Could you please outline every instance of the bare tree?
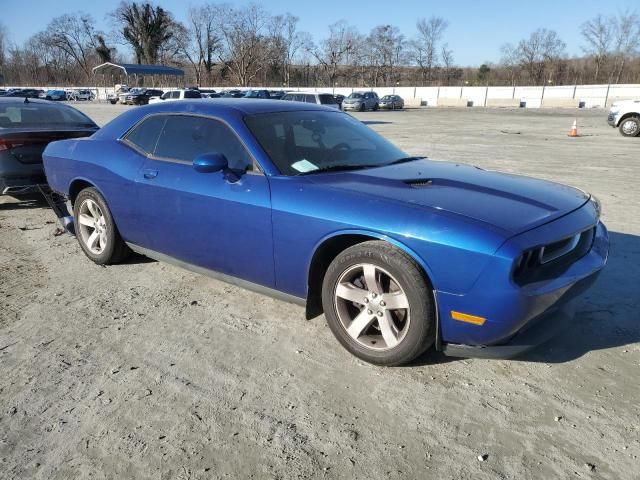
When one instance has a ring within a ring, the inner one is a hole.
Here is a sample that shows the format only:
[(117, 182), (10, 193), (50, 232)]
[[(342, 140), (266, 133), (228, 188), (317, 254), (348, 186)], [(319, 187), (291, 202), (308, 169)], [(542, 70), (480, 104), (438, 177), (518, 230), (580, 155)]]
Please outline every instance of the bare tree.
[(3, 74), (3, 68), (5, 64), (6, 60), (7, 40), (8, 35), (7, 34), (6, 27), (0, 23), (0, 76), (4, 75)]
[(158, 6), (154, 6), (148, 2), (142, 3), (123, 1), (117, 9), (111, 14), (120, 29), (119, 32), (120, 36), (126, 44), (130, 45), (133, 50), (137, 63), (156, 64), (161, 51), (169, 41), (173, 39), (175, 23), (170, 12)]
[(441, 55), (443, 71), (443, 76), (445, 85), (450, 85), (450, 82), (454, 75), (455, 67), (454, 60), (453, 51), (449, 49), (448, 44), (443, 44), (441, 51)]
[(512, 43), (508, 43), (501, 46), (501, 64), (508, 72), (510, 81), (510, 85), (515, 86), (516, 84), (516, 73), (519, 65), (520, 59), (518, 49)]
[(566, 45), (559, 37), (555, 31), (542, 28), (533, 32), (528, 39), (524, 39), (519, 42), (517, 49), (520, 62), (529, 75), (530, 80), (537, 84), (541, 84), (547, 77), (551, 79), (553, 75), (553, 71), (558, 62), (563, 56)]
[(612, 74), (614, 79), (614, 83), (619, 83), (623, 72), (627, 63), (633, 56), (637, 56), (640, 48), (640, 18), (636, 12), (627, 12), (619, 15), (614, 22), (614, 51), (616, 59), (616, 64)]
[(222, 15), (219, 27), (224, 41), (224, 48), (219, 55), (220, 60), (224, 62), (239, 85), (248, 86), (252, 81), (263, 69), (267, 60), (268, 52), (268, 47), (266, 39), (267, 27), (269, 20), (269, 16), (259, 5), (251, 4), (238, 10), (226, 6), (224, 15)]
[(597, 15), (596, 17), (582, 24), (581, 29), (581, 33), (586, 43), (582, 50), (589, 55), (593, 56), (595, 68), (594, 77), (594, 82), (598, 83), (601, 70), (607, 61), (612, 48), (614, 30), (615, 28), (615, 19), (607, 18), (602, 15)]
[(347, 24), (346, 21), (342, 20), (329, 26), (329, 36), (322, 41), (319, 47), (312, 47), (311, 52), (321, 66), (327, 77), (330, 85), (335, 85), (339, 70), (340, 65), (345, 64), (348, 58), (355, 53), (355, 49), (358, 43), (359, 34), (355, 28)]
[(95, 28), (95, 23), (92, 17), (85, 14), (81, 13), (77, 15), (64, 15), (54, 18), (49, 24), (45, 32), (44, 42), (55, 48), (59, 49), (66, 53), (85, 74), (86, 79), (91, 78), (91, 68), (96, 64), (96, 56), (97, 38), (99, 34)]
[(415, 24), (418, 31), (417, 37), (411, 43), (412, 59), (421, 71), (423, 84), (432, 81), (434, 69), (437, 65), (438, 61), (439, 42), (440, 42), (448, 25), (447, 21), (440, 17), (433, 16), (428, 19), (421, 19)]
[(277, 68), (282, 72), (282, 81), (285, 86), (290, 86), (291, 76), (291, 69), (298, 53), (309, 47), (311, 42), (309, 33), (297, 31), (297, 26), (299, 18), (288, 13), (284, 15), (278, 15), (272, 18), (270, 22), (270, 38), (272, 45), (273, 55)]
[(197, 84), (201, 85), (204, 72), (210, 78), (216, 56), (219, 52), (222, 40), (217, 30), (217, 24), (221, 11), (219, 7), (213, 4), (209, 4), (190, 8), (188, 14), (188, 23), (186, 28), (176, 30), (176, 38), (179, 51), (191, 66), (195, 74)]
[(397, 27), (389, 25), (381, 25), (374, 28), (366, 39), (369, 62), (372, 78), (372, 85), (376, 87), (381, 79), (386, 85), (395, 79), (394, 68), (403, 61), (402, 53), (405, 42), (404, 37)]

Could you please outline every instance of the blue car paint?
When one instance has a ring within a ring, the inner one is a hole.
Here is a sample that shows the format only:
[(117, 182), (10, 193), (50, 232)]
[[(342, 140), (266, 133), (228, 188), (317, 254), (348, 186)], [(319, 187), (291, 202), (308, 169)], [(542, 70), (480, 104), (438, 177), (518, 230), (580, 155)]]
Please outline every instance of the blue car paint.
[[(123, 238), (128, 242), (180, 260), (256, 283), (301, 298), (307, 298), (310, 263), (316, 250), (327, 240), (346, 234), (359, 234), (388, 241), (412, 256), (421, 265), (435, 289), (442, 341), (458, 344), (491, 345), (505, 341), (535, 319), (562, 306), (576, 291), (575, 285), (591, 282), (607, 261), (608, 235), (586, 193), (570, 187), (525, 177), (492, 172), (453, 163), (426, 160), (353, 172), (322, 173), (298, 177), (282, 176), (245, 125), (243, 117), (254, 113), (302, 110), (332, 111), (325, 107), (290, 102), (219, 99), (215, 102), (187, 101), (153, 105), (125, 112), (87, 140), (54, 141), (44, 153), (45, 170), (52, 188), (67, 195), (73, 183), (80, 178), (96, 186), (106, 199)], [(117, 140), (146, 115), (160, 112), (189, 113), (219, 118), (236, 132), (265, 174), (247, 173), (237, 183), (226, 181), (222, 172), (199, 174), (189, 165), (160, 162), (145, 157)], [(514, 284), (512, 273), (515, 261), (524, 250), (553, 242), (596, 225), (593, 249), (553, 279), (524, 287)], [(453, 320), (449, 314), (453, 310), (486, 317), (486, 323), (480, 326)], [(424, 181), (417, 188), (406, 181)], [(156, 172), (149, 178), (144, 177), (149, 171)]]

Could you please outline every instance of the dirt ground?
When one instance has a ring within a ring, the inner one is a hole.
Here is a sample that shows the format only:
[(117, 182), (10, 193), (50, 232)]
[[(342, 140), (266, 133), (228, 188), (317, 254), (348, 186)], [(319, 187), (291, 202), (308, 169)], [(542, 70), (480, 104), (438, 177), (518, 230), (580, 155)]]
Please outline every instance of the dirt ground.
[[(640, 138), (626, 140), (606, 124), (605, 111), (426, 109), (410, 111), (355, 114), (409, 152), (565, 182), (594, 193), (603, 202), (604, 220), (611, 232), (611, 260), (593, 288), (581, 300), (573, 328), (522, 359), (509, 361), (454, 359), (430, 352), (409, 368), (381, 368), (365, 364), (346, 353), (333, 338), (322, 317), (305, 322), (303, 309), (141, 257), (119, 266), (99, 267), (87, 260), (72, 236), (55, 236), (55, 216), (40, 204), (0, 198), (0, 479), (132, 478), (177, 479), (265, 478), (464, 479), (640, 478), (640, 188)], [(79, 105), (101, 125), (123, 110), (123, 106)], [(581, 138), (566, 137), (575, 116), (579, 122)]]

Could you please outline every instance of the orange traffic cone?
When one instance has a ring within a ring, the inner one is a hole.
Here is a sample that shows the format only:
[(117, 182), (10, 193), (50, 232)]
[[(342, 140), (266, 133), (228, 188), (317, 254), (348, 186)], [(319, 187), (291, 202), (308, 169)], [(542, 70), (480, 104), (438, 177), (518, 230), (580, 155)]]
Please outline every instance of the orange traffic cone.
[(572, 126), (570, 131), (568, 135), (570, 137), (578, 137), (577, 119), (575, 119)]

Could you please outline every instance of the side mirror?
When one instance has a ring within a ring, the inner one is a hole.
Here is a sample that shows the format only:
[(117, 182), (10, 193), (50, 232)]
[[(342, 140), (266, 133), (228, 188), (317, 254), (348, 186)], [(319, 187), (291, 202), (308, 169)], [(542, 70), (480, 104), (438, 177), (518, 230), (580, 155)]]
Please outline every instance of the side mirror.
[(198, 156), (193, 160), (193, 166), (196, 171), (202, 173), (211, 173), (220, 171), (228, 168), (228, 162), (225, 156), (219, 153), (206, 153)]

